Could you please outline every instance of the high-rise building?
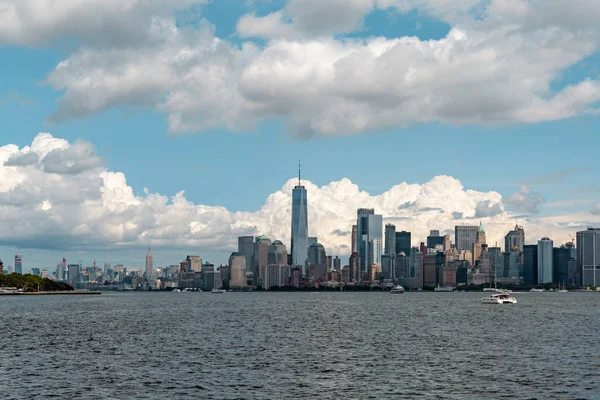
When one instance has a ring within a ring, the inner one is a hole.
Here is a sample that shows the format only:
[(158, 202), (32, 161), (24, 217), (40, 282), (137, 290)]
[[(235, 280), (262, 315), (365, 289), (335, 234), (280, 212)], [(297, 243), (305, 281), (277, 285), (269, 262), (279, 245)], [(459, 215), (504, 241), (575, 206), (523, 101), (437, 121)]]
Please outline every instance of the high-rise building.
[(78, 264), (69, 264), (67, 268), (68, 272), (68, 281), (71, 283), (75, 283), (79, 282), (80, 270), (80, 265)]
[(14, 258), (14, 263), (15, 273), (22, 274), (22, 258), (21, 254), (16, 254)]
[(326, 265), (327, 261), (326, 251), (322, 244), (318, 243), (314, 243), (309, 247), (308, 258), (308, 263), (313, 265), (317, 264), (321, 264)]
[(351, 241), (352, 239), (351, 247), (351, 251), (352, 253), (356, 253), (357, 251), (357, 245), (358, 235), (357, 233), (358, 229), (357, 225), (353, 225), (352, 228), (352, 232)]
[(443, 238), (443, 249), (444, 251), (448, 251), (451, 250), (451, 244), (450, 235), (444, 235)]
[(397, 254), (404, 252), (405, 255), (408, 256), (410, 255), (412, 246), (411, 245), (411, 232), (402, 231), (400, 232), (396, 232), (396, 250)]
[(523, 245), (523, 284), (528, 285), (536, 285), (538, 282), (538, 245)]
[(384, 279), (395, 279), (395, 275), (396, 269), (395, 265), (396, 263), (396, 255), (383, 254), (381, 258), (382, 265), (381, 270)]
[(361, 260), (361, 270), (364, 272), (374, 264), (381, 270), (381, 260), (383, 241), (383, 225), (382, 216), (374, 214), (374, 209), (357, 209), (358, 241), (358, 250)]
[(291, 238), (291, 247), (292, 261), (293, 265), (297, 265), (301, 266), (304, 274), (306, 274), (306, 263), (308, 256), (308, 222), (307, 199), (307, 192), (305, 187), (301, 185), (300, 168), (299, 164), (298, 185), (292, 190), (292, 207)]
[(477, 238), (478, 226), (455, 226), (455, 245), (459, 254), (463, 251), (472, 251), (472, 246), (475, 242)]
[(327, 255), (326, 257), (326, 261), (327, 271), (328, 271), (332, 270), (333, 264), (333, 257), (331, 255)]
[(432, 249), (436, 249), (437, 246), (444, 246), (444, 237), (439, 235), (439, 231), (435, 230), (431, 230), (426, 242), (427, 246), (427, 248)]
[(385, 224), (385, 239), (384, 254), (388, 255), (395, 256), (396, 252), (396, 229), (395, 225), (391, 224)]
[(308, 246), (310, 249), (310, 246), (318, 243), (318, 237), (308, 237)]
[(255, 247), (254, 252), (255, 258), (253, 268), (253, 279), (255, 284), (258, 285), (263, 277), (264, 272), (265, 274), (265, 269), (268, 264), (269, 247), (271, 246), (271, 240), (266, 236), (263, 235), (255, 238)]
[(145, 267), (146, 279), (148, 282), (152, 281), (154, 276), (153, 265), (153, 256), (149, 246), (148, 251), (146, 257)]
[(600, 228), (588, 228), (587, 230), (577, 232), (576, 236), (577, 242), (577, 257), (578, 269), (581, 276), (581, 282), (582, 286), (595, 286), (600, 285)]
[(337, 255), (333, 260), (333, 269), (339, 271), (341, 270), (341, 259)]
[(36, 275), (39, 276), (41, 275), (41, 271), (40, 268), (32, 268), (31, 271), (32, 275)]
[(553, 264), (554, 262), (553, 271), (554, 275), (553, 278), (553, 282), (560, 285), (570, 285), (578, 282), (577, 265), (577, 251), (572, 242), (570, 242), (560, 247), (553, 249)]
[(186, 257), (187, 267), (187, 271), (200, 272), (202, 271), (202, 261), (200, 257), (200, 256), (193, 255), (189, 255)]
[(287, 250), (285, 245), (279, 240), (274, 240), (268, 249), (268, 265), (287, 265), (288, 258), (287, 255)]
[(254, 236), (242, 236), (238, 238), (238, 253), (242, 254), (245, 258), (246, 262), (246, 266), (245, 271), (248, 272), (252, 271), (254, 256)]
[(475, 241), (472, 245), (472, 254), (473, 258), (472, 263), (474, 264), (477, 259), (478, 261), (482, 248), (482, 246), (486, 244), (486, 236), (485, 231), (481, 222), (480, 220), (480, 224), (477, 231)]
[(229, 282), (229, 287), (233, 289), (241, 289), (246, 287), (246, 257), (242, 254), (238, 252), (233, 252), (229, 258), (229, 264), (228, 262), (230, 279)]
[(543, 237), (542, 239), (538, 241), (538, 283), (542, 284), (545, 283), (552, 283), (553, 277), (553, 241), (547, 237)]
[(518, 249), (518, 251), (523, 252), (524, 247), (525, 243), (525, 233), (523, 227), (516, 225), (514, 230), (508, 232), (505, 238), (505, 243), (504, 252), (511, 252), (516, 250), (514, 249)]
[(353, 252), (349, 259), (350, 279), (350, 281), (356, 282), (360, 282), (361, 274), (361, 265), (359, 253)]

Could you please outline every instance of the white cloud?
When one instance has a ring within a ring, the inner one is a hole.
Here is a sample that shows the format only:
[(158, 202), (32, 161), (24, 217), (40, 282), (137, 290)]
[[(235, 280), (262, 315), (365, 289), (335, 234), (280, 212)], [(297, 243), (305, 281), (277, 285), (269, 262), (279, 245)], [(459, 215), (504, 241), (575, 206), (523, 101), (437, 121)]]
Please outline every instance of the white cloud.
[(590, 211), (593, 215), (600, 215), (600, 202), (599, 202), (595, 204)]
[[(289, 244), (291, 203), (291, 191), (297, 180), (291, 178), (280, 190), (268, 196), (263, 206), (257, 211), (232, 212), (223, 207), (196, 204), (186, 199), (183, 190), (171, 197), (148, 191), (136, 196), (122, 172), (108, 171), (101, 163), (91, 168), (84, 168), (76, 174), (70, 171), (50, 172), (43, 169), (44, 159), (57, 150), (63, 151), (63, 161), (79, 162), (79, 153), (67, 151), (78, 145), (92, 146), (84, 141), (73, 144), (41, 133), (27, 149), (20, 149), (12, 144), (0, 148), (0, 182), (11, 181), (11, 185), (0, 185), (0, 245), (60, 250), (125, 249), (145, 246), (150, 241), (154, 247), (187, 248), (206, 253), (220, 252), (224, 254), (235, 249), (237, 236), (265, 234)], [(514, 226), (514, 214), (505, 211), (501, 195), (496, 192), (481, 192), (464, 188), (458, 179), (447, 176), (438, 176), (423, 184), (399, 183), (378, 196), (370, 195), (346, 178), (319, 187), (307, 181), (310, 235), (317, 236), (331, 254), (348, 255), (351, 227), (355, 222), (357, 208), (373, 208), (385, 217), (385, 222), (395, 223), (397, 228), (413, 232), (414, 243), (424, 240), (430, 229), (451, 229), (458, 224), (476, 224), (482, 219), (490, 243), (501, 240), (505, 233)], [(592, 223), (589, 212), (538, 219), (527, 218), (518, 221), (526, 226), (528, 238), (535, 240), (544, 235), (559, 241), (568, 239), (569, 234)], [(39, 163), (8, 167), (4, 161), (25, 150), (38, 153)], [(19, 176), (18, 180), (10, 181), (15, 174)]]
[[(294, 136), (306, 138), (315, 135), (335, 136), (435, 122), (486, 125), (557, 120), (597, 112), (597, 103), (600, 99), (600, 84), (592, 78), (577, 82), (557, 92), (551, 86), (565, 70), (598, 50), (598, 29), (587, 16), (581, 16), (584, 24), (579, 26), (557, 19), (552, 11), (564, 9), (560, 2), (496, 0), (473, 15), (473, 10), (485, 3), (474, 1), (451, 2), (439, 0), (344, 1), (346, 13), (332, 12), (333, 3), (320, 1), (300, 2), (291, 0), (284, 9), (266, 17), (246, 16), (238, 24), (243, 34), (271, 38), (263, 47), (250, 41), (237, 45), (214, 36), (214, 28), (204, 20), (198, 29), (176, 27), (173, 18), (162, 17), (148, 22), (146, 40), (133, 46), (83, 47), (73, 53), (50, 73), (47, 83), (64, 93), (57, 110), (48, 120), (55, 122), (91, 115), (113, 107), (152, 107), (168, 116), (169, 131), (173, 133), (191, 132), (224, 127), (230, 130), (252, 130), (263, 119), (283, 118)], [(395, 9), (404, 12), (416, 8), (448, 21), (453, 26), (447, 36), (439, 40), (421, 40), (417, 37), (352, 39), (333, 37), (331, 33), (351, 31), (360, 27), (362, 19), (374, 7)], [(584, 10), (599, 17), (594, 5)], [(577, 19), (580, 11), (570, 10), (570, 18)]]
[(525, 211), (534, 214), (539, 212), (539, 208), (541, 204), (545, 201), (544, 197), (540, 194), (531, 190), (528, 186), (522, 186), (520, 190), (508, 196), (504, 199), (504, 203), (515, 208), (515, 209)]

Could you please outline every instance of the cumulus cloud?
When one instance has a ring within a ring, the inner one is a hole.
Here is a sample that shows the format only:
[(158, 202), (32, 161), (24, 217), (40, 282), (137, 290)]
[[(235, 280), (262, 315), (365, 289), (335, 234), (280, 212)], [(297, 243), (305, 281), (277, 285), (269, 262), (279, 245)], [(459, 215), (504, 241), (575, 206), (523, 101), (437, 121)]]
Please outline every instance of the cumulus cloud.
[[(96, 159), (92, 144), (84, 142), (70, 143), (46, 133), (37, 136), (30, 147), (20, 149), (13, 144), (0, 147), (0, 238), (0, 244), (28, 248), (75, 250), (114, 248), (127, 249), (146, 245), (151, 240), (153, 247), (193, 248), (201, 252), (229, 252), (236, 248), (237, 236), (264, 234), (289, 244), (291, 204), (291, 192), (297, 180), (291, 179), (278, 191), (269, 195), (261, 208), (255, 211), (232, 212), (223, 207), (196, 204), (186, 199), (183, 191), (167, 196), (149, 191), (136, 195), (122, 172), (110, 171), (101, 163), (77, 167), (77, 173), (68, 168), (48, 171), (43, 161), (54, 154), (60, 154), (58, 165), (80, 165), (82, 154)], [(385, 217), (386, 223), (394, 223), (398, 229), (412, 231), (415, 243), (423, 241), (431, 229), (446, 230), (458, 224), (472, 224), (473, 218), (482, 218), (489, 240), (500, 240), (513, 227), (512, 214), (504, 210), (501, 195), (496, 192), (481, 192), (464, 188), (460, 181), (450, 176), (438, 176), (423, 184), (399, 183), (378, 196), (371, 195), (346, 178), (319, 187), (307, 181), (310, 236), (317, 236), (331, 255), (348, 255), (351, 228), (355, 221), (357, 208), (373, 208)], [(592, 223), (587, 215), (566, 215), (543, 219), (523, 218), (529, 237), (536, 238), (545, 235), (560, 240), (579, 227)], [(40, 162), (23, 165), (7, 165), (16, 154), (35, 152)], [(410, 207), (400, 208), (409, 203)]]
[[(113, 107), (151, 107), (167, 115), (170, 133), (194, 132), (220, 127), (232, 130), (252, 130), (260, 120), (282, 118), (295, 138), (308, 138), (316, 135), (335, 136), (435, 122), (482, 125), (550, 121), (598, 112), (600, 85), (596, 79), (583, 79), (556, 91), (553, 85), (565, 70), (598, 51), (600, 10), (594, 2), (580, 1), (568, 6), (561, 0), (495, 0), (491, 1), (391, 0), (346, 0), (342, 1), (290, 0), (283, 9), (266, 16), (246, 15), (237, 26), (241, 36), (258, 36), (268, 39), (265, 43), (246, 39), (240, 44), (216, 37), (210, 22), (201, 20), (194, 28), (177, 23), (172, 10), (188, 7), (192, 1), (69, 1), (0, 0), (0, 40), (10, 43), (33, 44), (64, 35), (82, 43), (48, 75), (47, 84), (64, 93), (49, 121), (56, 123), (91, 115)], [(342, 34), (361, 29), (363, 18), (376, 8), (405, 12), (415, 9), (447, 22), (452, 29), (440, 40), (421, 40), (416, 37), (350, 39)]]
[(544, 197), (540, 194), (531, 190), (528, 186), (522, 186), (520, 190), (512, 194), (504, 199), (504, 203), (518, 210), (526, 211), (530, 213), (534, 214), (539, 212), (539, 206), (545, 201)]

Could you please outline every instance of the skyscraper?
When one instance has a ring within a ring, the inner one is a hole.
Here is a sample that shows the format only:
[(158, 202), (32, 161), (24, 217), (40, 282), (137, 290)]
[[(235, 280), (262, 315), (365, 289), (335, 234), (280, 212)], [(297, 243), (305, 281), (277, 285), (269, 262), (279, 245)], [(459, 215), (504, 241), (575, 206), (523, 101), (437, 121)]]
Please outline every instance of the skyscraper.
[(538, 283), (552, 283), (553, 277), (553, 241), (546, 237), (545, 237), (538, 241)]
[(268, 260), (269, 248), (271, 244), (271, 240), (266, 236), (263, 235), (256, 238), (255, 245), (254, 253), (255, 257), (253, 268), (253, 272), (254, 280), (255, 284), (259, 284), (263, 274), (265, 273), (265, 269), (268, 264)]
[(300, 166), (299, 167), (298, 185), (293, 189), (292, 196), (291, 250), (293, 265), (301, 265), (304, 276), (306, 273), (306, 263), (308, 256), (308, 223), (307, 200), (307, 192), (304, 186), (301, 185)]
[(525, 241), (525, 235), (523, 227), (516, 225), (514, 230), (508, 232), (505, 238), (505, 245), (504, 252), (510, 252), (515, 251), (515, 247), (519, 249), (518, 251), (523, 252)]
[(471, 251), (472, 249), (472, 245), (476, 240), (477, 236), (478, 228), (477, 226), (455, 226), (455, 239), (456, 249), (459, 253), (466, 250)]
[(528, 285), (536, 285), (538, 282), (538, 250), (537, 245), (523, 245), (523, 284)]
[(482, 246), (486, 244), (486, 236), (485, 231), (481, 222), (477, 230), (475, 242), (472, 245), (472, 254), (473, 258), (472, 262), (473, 264), (478, 260), (482, 250)]
[(279, 240), (274, 240), (268, 249), (268, 265), (287, 265), (287, 250), (285, 245)]
[(385, 239), (384, 254), (389, 255), (395, 256), (396, 252), (396, 229), (395, 225), (391, 224), (385, 224)]
[(402, 231), (400, 232), (396, 232), (396, 250), (397, 254), (404, 252), (405, 256), (410, 256), (411, 252), (411, 232)]
[(242, 254), (245, 258), (246, 262), (246, 266), (245, 271), (248, 272), (252, 271), (253, 262), (254, 256), (254, 240), (253, 236), (243, 236), (238, 238), (238, 253)]
[(14, 263), (15, 273), (22, 274), (22, 258), (21, 254), (16, 254), (14, 258)]
[(357, 251), (357, 232), (358, 228), (357, 225), (353, 225), (352, 228), (352, 232), (351, 241), (352, 239), (351, 247), (351, 251), (352, 253), (356, 253)]
[(554, 264), (553, 271), (554, 273), (553, 282), (560, 285), (574, 284), (576, 282), (577, 272), (577, 252), (573, 244), (569, 242), (561, 247), (553, 249), (553, 260)]
[(427, 248), (431, 249), (435, 249), (440, 244), (443, 248), (444, 242), (444, 237), (439, 235), (439, 230), (430, 230), (430, 234), (427, 237), (426, 245), (427, 243)]
[(233, 252), (229, 259), (229, 276), (230, 274), (229, 287), (232, 288), (236, 288), (240, 289), (246, 287), (246, 260), (244, 255), (238, 252)]
[(600, 284), (600, 228), (589, 228), (585, 231), (580, 231), (576, 233), (577, 243), (577, 257), (578, 269), (581, 276), (581, 282), (582, 286), (596, 286)]
[(189, 255), (186, 257), (187, 267), (187, 271), (200, 272), (202, 271), (202, 261), (200, 257), (200, 256), (193, 255)]
[(146, 256), (145, 268), (146, 274), (146, 280), (150, 282), (152, 280), (153, 280), (154, 275), (153, 266), (153, 256), (149, 246), (148, 251), (148, 252)]
[(374, 209), (358, 209), (357, 213), (358, 253), (361, 259), (361, 270), (366, 272), (368, 268), (375, 264), (381, 271), (381, 260), (383, 240), (383, 227), (382, 216), (374, 214)]
[(350, 281), (359, 282), (361, 281), (360, 261), (360, 257), (357, 252), (353, 252), (349, 260), (350, 277)]

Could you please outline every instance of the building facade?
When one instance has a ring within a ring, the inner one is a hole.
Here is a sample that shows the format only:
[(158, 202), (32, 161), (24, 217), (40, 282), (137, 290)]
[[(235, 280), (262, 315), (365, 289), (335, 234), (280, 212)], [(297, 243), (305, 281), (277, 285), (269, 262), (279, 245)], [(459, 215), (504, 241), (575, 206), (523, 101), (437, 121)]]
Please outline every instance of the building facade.
[(410, 256), (412, 246), (411, 243), (411, 232), (403, 231), (399, 232), (396, 232), (396, 253), (399, 254), (403, 251), (406, 256)]
[(305, 187), (301, 185), (300, 175), (297, 187), (295, 186), (292, 192), (292, 210), (291, 233), (291, 252), (292, 264), (300, 266), (302, 268), (303, 274), (306, 274), (306, 264), (308, 257), (308, 249), (309, 245), (308, 240), (308, 222), (307, 199), (307, 192)]
[(365, 273), (374, 263), (381, 271), (381, 256), (383, 252), (383, 227), (382, 216), (374, 213), (374, 209), (357, 209), (357, 216), (358, 238), (358, 251), (361, 261), (361, 270)]
[(584, 231), (577, 232), (576, 236), (577, 244), (577, 257), (578, 269), (581, 275), (581, 286), (598, 286), (600, 283), (600, 228), (590, 228)]
[(14, 258), (14, 269), (15, 273), (22, 274), (23, 269), (22, 268), (22, 255), (20, 254), (16, 254)]
[(384, 255), (396, 255), (396, 229), (395, 225), (391, 224), (385, 224), (385, 238)]
[(553, 241), (546, 237), (545, 237), (538, 241), (538, 284), (553, 283)]
[(523, 227), (516, 225), (514, 230), (508, 232), (508, 233), (505, 237), (505, 243), (504, 252), (511, 252), (516, 250), (517, 248), (519, 252), (523, 252), (524, 247), (525, 243), (525, 233)]

